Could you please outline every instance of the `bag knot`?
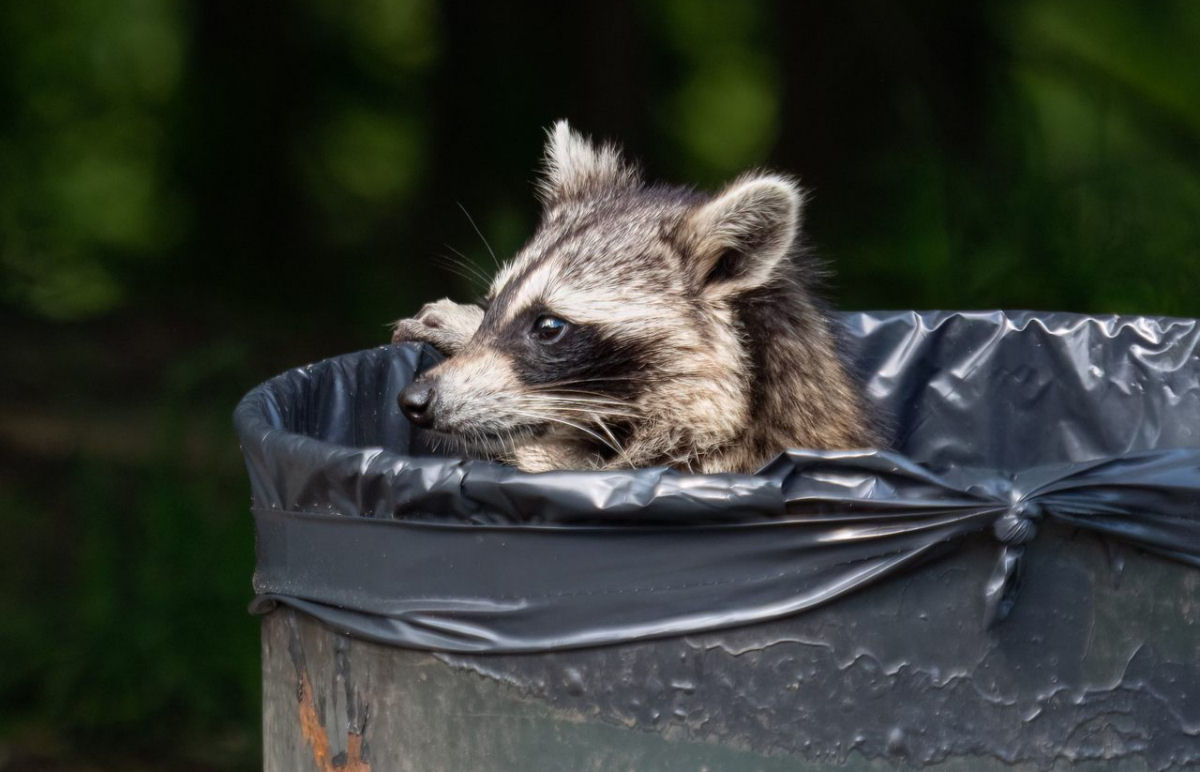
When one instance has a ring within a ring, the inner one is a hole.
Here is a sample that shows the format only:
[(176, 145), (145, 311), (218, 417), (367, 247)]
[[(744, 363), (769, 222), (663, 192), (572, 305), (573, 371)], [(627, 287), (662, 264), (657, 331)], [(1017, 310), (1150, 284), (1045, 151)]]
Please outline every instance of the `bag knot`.
[(1035, 501), (1019, 500), (1013, 503), (1006, 512), (994, 521), (993, 527), (995, 538), (1007, 545), (1022, 545), (1027, 543), (1035, 537), (1037, 532), (1037, 523), (1043, 516), (1042, 508)]

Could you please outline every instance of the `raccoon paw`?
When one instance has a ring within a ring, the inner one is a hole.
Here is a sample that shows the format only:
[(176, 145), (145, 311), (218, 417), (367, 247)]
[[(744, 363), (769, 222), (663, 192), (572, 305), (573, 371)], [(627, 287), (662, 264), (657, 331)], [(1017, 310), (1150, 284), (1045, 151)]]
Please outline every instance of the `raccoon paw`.
[(392, 342), (411, 341), (428, 343), (448, 355), (452, 355), (462, 348), (474, 334), (483, 317), (483, 310), (477, 306), (458, 304), (446, 298), (424, 305), (415, 317), (398, 320), (393, 327)]

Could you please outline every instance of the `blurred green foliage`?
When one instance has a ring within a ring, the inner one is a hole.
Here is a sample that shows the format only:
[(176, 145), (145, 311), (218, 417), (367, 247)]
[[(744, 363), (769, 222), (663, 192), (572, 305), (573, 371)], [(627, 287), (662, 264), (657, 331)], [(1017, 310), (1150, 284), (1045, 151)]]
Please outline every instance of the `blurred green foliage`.
[(13, 4), (4, 9), (0, 46), (8, 53), (2, 93), (5, 106), (0, 145), (0, 168), (7, 183), (0, 190), (0, 220), (3, 224), (3, 247), (0, 252), (5, 298), (49, 319), (64, 320), (106, 313), (131, 300), (118, 274), (118, 264), (160, 254), (178, 237), (178, 194), (163, 163), (170, 142), (164, 125), (168, 104), (178, 88), (183, 62), (183, 35), (177, 7), (171, 2)]
[(393, 0), (237, 3), (226, 0), (45, 0), (0, 5), (0, 365), (0, 529), (0, 768), (69, 766), (84, 757), (121, 769), (255, 767), (258, 720), (256, 622), (246, 615), (253, 547), (244, 478), (227, 415), (241, 392), (287, 366), (385, 341), (385, 323), (445, 294), (467, 298), (478, 291), (435, 258), (458, 249), (486, 273), (494, 266), (459, 204), (503, 257), (519, 247), (538, 217), (530, 183), (546, 125), (564, 115), (585, 131), (621, 140), (655, 177), (712, 188), (751, 165), (795, 172), (813, 191), (806, 222), (811, 241), (836, 267), (835, 300), (845, 307), (1022, 307), (1197, 316), (1200, 256), (1200, 5), (1184, 0), (1144, 4), (1105, 0), (855, 2), (815, 4), (687, 0), (527, 5)]

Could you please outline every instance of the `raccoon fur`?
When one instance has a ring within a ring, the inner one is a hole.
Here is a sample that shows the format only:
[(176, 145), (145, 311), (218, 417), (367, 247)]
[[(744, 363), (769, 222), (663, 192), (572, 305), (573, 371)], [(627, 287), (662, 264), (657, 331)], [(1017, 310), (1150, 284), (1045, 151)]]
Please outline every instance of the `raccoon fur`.
[(839, 357), (837, 339), (812, 287), (819, 271), (798, 246), (804, 194), (792, 178), (764, 171), (745, 174), (711, 197), (685, 188), (648, 184), (614, 145), (593, 143), (560, 121), (550, 129), (538, 188), (544, 211), (539, 228), (522, 250), (499, 270), (483, 303), (474, 306), (440, 300), (395, 323), (393, 340), (429, 342), (449, 357), (404, 389), (398, 402), (411, 421), (465, 451), (495, 457), (528, 471), (622, 468), (665, 465), (696, 472), (752, 472), (786, 448), (850, 449), (876, 444), (862, 395)]

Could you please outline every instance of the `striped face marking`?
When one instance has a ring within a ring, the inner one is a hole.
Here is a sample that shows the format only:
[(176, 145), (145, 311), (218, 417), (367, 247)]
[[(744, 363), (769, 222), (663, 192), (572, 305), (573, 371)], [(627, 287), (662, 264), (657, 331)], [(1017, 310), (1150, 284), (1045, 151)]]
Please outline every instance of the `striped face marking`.
[[(689, 468), (724, 455), (743, 469), (781, 441), (748, 436), (767, 391), (776, 394), (770, 418), (756, 420), (786, 437), (802, 435), (816, 418), (797, 415), (798, 393), (813, 394), (814, 364), (830, 360), (798, 345), (809, 319), (821, 320), (809, 303), (805, 288), (787, 268), (799, 228), (802, 194), (792, 180), (772, 174), (746, 175), (710, 198), (687, 189), (645, 185), (614, 147), (595, 145), (559, 124), (552, 130), (539, 192), (545, 205), (541, 225), (523, 249), (499, 270), (486, 299), (482, 322), (456, 353), (423, 376), (436, 390), (431, 428), (460, 446), (500, 456), (528, 470), (668, 464)], [(760, 342), (786, 336), (795, 365), (767, 388), (759, 364), (775, 354)]]

